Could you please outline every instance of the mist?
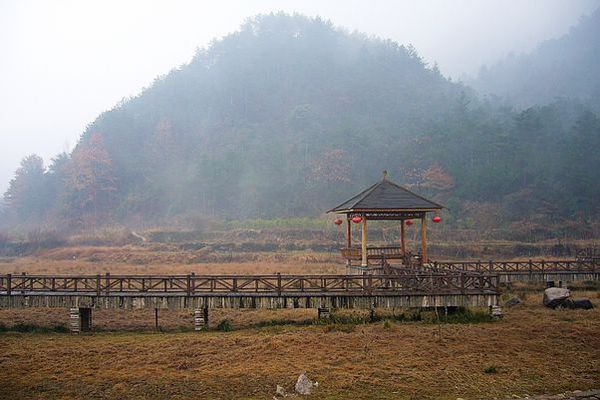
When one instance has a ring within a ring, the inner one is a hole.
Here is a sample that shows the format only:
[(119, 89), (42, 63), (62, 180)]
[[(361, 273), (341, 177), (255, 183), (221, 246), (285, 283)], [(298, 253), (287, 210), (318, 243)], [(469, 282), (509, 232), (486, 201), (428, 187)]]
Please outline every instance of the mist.
[(291, 1), (221, 2), (217, 5), (193, 1), (159, 2), (133, 1), (124, 3), (116, 1), (90, 2), (66, 1), (0, 1), (0, 50), (3, 60), (0, 64), (0, 106), (2, 110), (0, 121), (0, 190), (5, 190), (21, 159), (31, 153), (40, 154), (47, 162), (57, 153), (71, 150), (86, 127), (102, 112), (109, 109), (122, 99), (137, 94), (157, 77), (190, 60), (198, 47), (205, 47), (214, 39), (236, 30), (245, 19), (256, 14), (282, 10), (330, 19), (336, 26), (394, 40), (402, 44), (412, 44), (428, 63), (437, 62), (442, 73), (455, 79), (465, 74), (474, 74), (481, 65), (494, 63), (510, 52), (528, 52), (540, 41), (563, 34), (584, 14), (591, 12), (600, 2), (591, 0), (555, 1), (517, 1), (500, 3), (492, 1), (429, 1), (409, 2), (383, 1), (372, 4), (356, 1)]

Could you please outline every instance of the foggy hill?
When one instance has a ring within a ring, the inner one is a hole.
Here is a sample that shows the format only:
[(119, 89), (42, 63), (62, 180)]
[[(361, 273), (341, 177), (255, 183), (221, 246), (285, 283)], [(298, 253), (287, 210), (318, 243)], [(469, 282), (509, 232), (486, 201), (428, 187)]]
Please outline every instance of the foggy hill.
[[(400, 151), (415, 137), (444, 119), (456, 106), (463, 88), (444, 79), (437, 69), (426, 68), (414, 49), (391, 42), (336, 30), (329, 22), (299, 16), (271, 15), (258, 17), (246, 23), (241, 30), (213, 43), (208, 49), (199, 51), (192, 61), (159, 79), (139, 96), (102, 115), (85, 132), (82, 144), (94, 133), (100, 133), (119, 173), (126, 207), (175, 211), (192, 208), (212, 215), (226, 213), (237, 217), (247, 215), (261, 216), (319, 213), (346, 195), (380, 177), (382, 169), (389, 168), (398, 177), (403, 164)], [(144, 190), (146, 198), (131, 195)]]
[(600, 110), (600, 8), (591, 15), (582, 18), (578, 25), (571, 28), (570, 32), (560, 38), (546, 41), (538, 45), (534, 51), (529, 54), (513, 55), (490, 67), (482, 67), (477, 78), (471, 84), (482, 93), (498, 95), (522, 107), (527, 107), (537, 104), (546, 104), (558, 97), (578, 98), (593, 105), (596, 110)]
[(427, 66), (412, 47), (334, 28), (330, 22), (297, 15), (260, 15), (246, 22), (239, 30), (198, 51), (192, 61), (157, 79), (148, 89), (99, 116), (85, 131), (73, 152), (56, 157), (47, 169), (35, 155), (24, 160), (4, 197), (7, 207), (2, 220), (14, 224), (43, 223), (85, 226), (112, 222), (182, 221), (194, 215), (224, 218), (263, 218), (318, 215), (381, 178), (381, 171), (387, 168), (392, 179), (450, 206), (449, 223), (468, 225), (478, 216), (483, 216), (493, 225), (551, 213), (554, 219), (590, 216), (599, 209), (593, 171), (600, 169), (594, 152), (600, 137), (600, 120), (578, 103), (564, 100), (518, 113), (493, 103), (479, 100), (471, 89), (443, 78), (436, 66)]

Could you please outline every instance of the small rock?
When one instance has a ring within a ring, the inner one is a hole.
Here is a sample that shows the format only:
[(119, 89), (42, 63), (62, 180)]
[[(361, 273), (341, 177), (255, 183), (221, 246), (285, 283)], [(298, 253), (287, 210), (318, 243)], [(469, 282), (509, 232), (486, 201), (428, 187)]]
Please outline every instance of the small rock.
[(298, 378), (297, 382), (295, 386), (295, 391), (300, 394), (303, 395), (307, 395), (311, 394), (313, 387), (317, 386), (318, 384), (313, 383), (306, 375), (305, 373), (302, 373)]
[(513, 307), (518, 306), (523, 304), (523, 300), (518, 297), (514, 297), (506, 301), (505, 305), (509, 307)]
[(568, 299), (571, 295), (570, 290), (565, 288), (551, 287), (544, 290), (543, 304), (548, 307), (554, 309), (559, 306)]
[(286, 396), (286, 393), (285, 388), (279, 385), (277, 385), (276, 390), (276, 395), (282, 396)]

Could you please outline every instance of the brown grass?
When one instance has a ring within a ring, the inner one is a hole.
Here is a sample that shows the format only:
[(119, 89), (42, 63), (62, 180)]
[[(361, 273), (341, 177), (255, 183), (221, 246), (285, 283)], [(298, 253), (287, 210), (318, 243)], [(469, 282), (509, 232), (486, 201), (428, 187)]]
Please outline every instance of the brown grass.
[[(600, 310), (582, 311), (553, 311), (539, 306), (540, 294), (526, 294), (526, 306), (506, 310), (505, 320), (493, 323), (439, 326), (420, 323), (392, 323), (388, 329), (381, 323), (360, 325), (352, 329), (332, 329), (323, 326), (254, 328), (230, 332), (176, 333), (162, 334), (140, 333), (98, 333), (75, 336), (64, 334), (21, 334), (7, 333), (0, 335), (0, 387), (14, 398), (212, 398), (244, 398), (271, 399), (277, 383), (291, 390), (299, 373), (304, 371), (321, 383), (314, 398), (398, 399), (419, 398), (437, 399), (486, 398), (591, 388), (600, 383)], [(236, 311), (227, 316), (240, 326), (256, 320), (256, 316), (299, 319), (310, 317), (311, 310), (256, 311)], [(117, 313), (111, 319), (144, 318), (149, 328), (153, 325), (152, 315)], [(18, 314), (42, 311), (23, 310), (0, 314), (0, 321), (12, 320)], [(98, 313), (96, 323), (113, 323), (105, 318)], [(66, 318), (66, 310), (58, 310), (56, 314)], [(213, 321), (222, 317), (214, 310)], [(485, 373), (491, 366), (496, 373)], [(589, 296), (593, 293), (575, 293)]]
[[(168, 250), (154, 251), (139, 247), (127, 246), (118, 248), (106, 247), (79, 247), (45, 250), (33, 256), (9, 259), (0, 262), (0, 274), (25, 272), (29, 274), (93, 274), (109, 272), (113, 274), (187, 274), (193, 272), (197, 274), (271, 274), (275, 273), (296, 274), (345, 273), (345, 266), (337, 254), (306, 252), (288, 252), (238, 253), (230, 258), (223, 254), (199, 256), (197, 252)], [(228, 258), (224, 261), (216, 259), (217, 257)]]

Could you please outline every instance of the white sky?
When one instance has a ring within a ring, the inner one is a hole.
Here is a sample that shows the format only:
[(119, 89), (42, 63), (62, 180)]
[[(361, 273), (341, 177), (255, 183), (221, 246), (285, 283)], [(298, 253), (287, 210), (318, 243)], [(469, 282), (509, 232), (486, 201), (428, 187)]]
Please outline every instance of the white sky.
[(456, 78), (465, 73), (474, 73), (481, 65), (495, 62), (510, 52), (528, 52), (541, 40), (561, 36), (584, 15), (600, 6), (600, 0), (418, 0), (404, 1), (306, 0), (172, 1), (129, 0), (67, 1), (0, 0), (0, 191), (4, 192), (22, 157), (32, 153), (40, 154), (47, 162), (58, 152), (71, 149), (84, 129), (99, 113), (112, 107), (121, 99), (136, 94), (156, 77), (191, 59), (197, 47), (204, 47), (212, 40), (237, 29), (246, 18), (257, 14), (275, 11), (297, 12), (332, 20), (335, 25), (394, 40), (404, 44), (412, 43), (427, 62), (437, 61), (443, 74)]

